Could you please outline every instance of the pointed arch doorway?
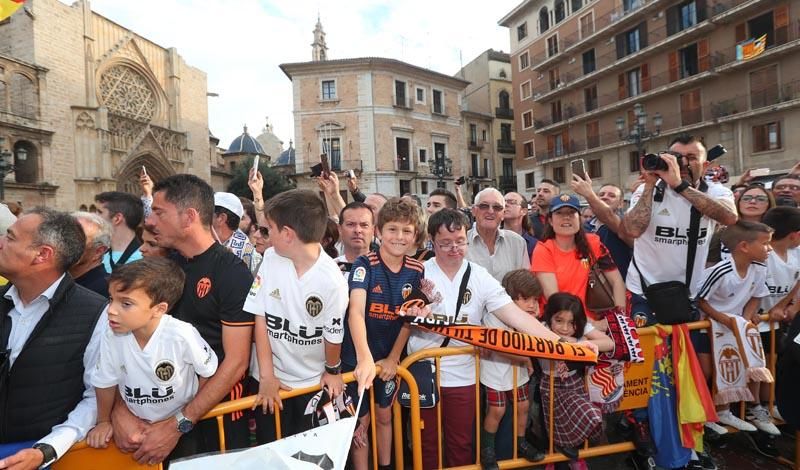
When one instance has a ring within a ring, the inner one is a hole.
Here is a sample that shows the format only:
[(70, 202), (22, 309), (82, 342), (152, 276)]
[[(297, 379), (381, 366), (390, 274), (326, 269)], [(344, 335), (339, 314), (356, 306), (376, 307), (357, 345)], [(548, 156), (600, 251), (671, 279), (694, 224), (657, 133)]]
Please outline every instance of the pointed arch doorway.
[(139, 183), (140, 175), (142, 171), (142, 167), (146, 168), (147, 173), (153, 182), (155, 183), (175, 173), (174, 169), (161, 159), (150, 153), (143, 153), (129, 159), (117, 176), (117, 190), (137, 195), (141, 195), (141, 191)]

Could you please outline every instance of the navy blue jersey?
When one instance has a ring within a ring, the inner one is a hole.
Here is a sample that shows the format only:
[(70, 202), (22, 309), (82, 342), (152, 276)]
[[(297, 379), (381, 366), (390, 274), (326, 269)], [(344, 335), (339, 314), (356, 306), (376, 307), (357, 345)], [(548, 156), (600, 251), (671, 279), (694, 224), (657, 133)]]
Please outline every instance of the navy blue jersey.
[[(403, 324), (397, 315), (400, 307), (414, 288), (418, 288), (424, 275), (424, 268), (421, 262), (407, 256), (404, 257), (403, 265), (399, 272), (393, 272), (383, 263), (377, 251), (358, 257), (353, 264), (349, 281), (350, 290), (363, 288), (366, 292), (365, 321), (368, 345), (375, 361), (383, 359), (389, 355)], [(341, 354), (342, 363), (352, 366), (357, 364), (356, 354), (350, 333), (349, 323), (345, 321), (345, 334)]]

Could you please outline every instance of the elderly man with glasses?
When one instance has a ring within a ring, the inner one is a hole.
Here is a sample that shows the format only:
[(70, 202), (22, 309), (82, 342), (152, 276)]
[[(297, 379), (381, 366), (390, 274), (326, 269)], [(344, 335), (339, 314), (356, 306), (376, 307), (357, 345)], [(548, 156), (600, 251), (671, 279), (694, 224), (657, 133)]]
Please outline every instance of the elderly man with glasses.
[(475, 218), (475, 224), (469, 231), (467, 235), (470, 248), (467, 254), (467, 259), (486, 268), (494, 278), (501, 282), (504, 275), (510, 271), (517, 269), (530, 269), (530, 260), (527, 254), (527, 245), (522, 236), (509, 230), (500, 229), (500, 225), (503, 221), (505, 210), (505, 200), (502, 194), (495, 188), (486, 188), (479, 192), (475, 197), (472, 213)]

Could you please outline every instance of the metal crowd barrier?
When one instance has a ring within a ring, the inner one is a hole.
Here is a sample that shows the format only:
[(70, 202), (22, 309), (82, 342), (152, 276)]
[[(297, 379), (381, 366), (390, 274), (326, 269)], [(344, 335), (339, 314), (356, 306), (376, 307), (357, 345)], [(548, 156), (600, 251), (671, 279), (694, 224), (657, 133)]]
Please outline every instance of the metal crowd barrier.
[[(411, 469), (422, 470), (421, 430), (425, 424), (421, 419), (418, 387), (408, 367), (419, 360), (434, 359), (436, 366), (437, 384), (440, 372), (440, 359), (446, 356), (473, 354), (476, 358), (476, 383), (475, 464), (452, 468), (451, 470), (479, 470), (480, 429), (482, 424), (480, 393), (480, 353), (473, 347), (424, 349), (408, 356), (397, 369), (397, 378), (408, 383), (411, 398), (408, 424), (404, 423), (400, 404), (396, 401), (393, 406), (393, 436), (396, 469), (405, 469), (403, 442), (404, 431), (408, 431), (411, 447)], [(161, 465), (138, 465), (129, 454), (124, 454), (111, 444), (108, 449), (93, 449), (80, 442), (53, 466), (53, 470), (101, 470), (112, 468), (120, 470), (161, 469)], [(646, 363), (629, 365), (625, 373), (625, 396), (618, 410), (646, 407), (651, 378), (654, 353), (653, 339), (657, 333), (655, 326), (638, 329), (646, 359)], [(226, 449), (223, 416), (237, 411), (250, 410), (256, 398), (250, 396), (218, 405), (202, 419), (215, 419), (219, 430), (219, 443), (223, 453)], [(516, 445), (512, 446), (514, 458), (498, 462), (503, 469), (522, 468), (569, 460), (563, 454), (555, 452), (552, 438), (550, 436), (545, 459), (534, 464), (517, 456)], [(633, 451), (635, 446), (631, 441), (592, 446), (587, 441), (579, 452), (579, 458), (584, 459)], [(768, 356), (768, 366), (775, 376), (776, 359), (774, 323), (770, 323), (771, 347)], [(795, 461), (780, 457), (776, 461), (800, 470), (800, 431), (796, 435)], [(442, 467), (443, 447), (441, 406), (437, 404), (438, 444), (439, 467)], [(320, 390), (319, 385), (302, 389), (281, 392), (281, 398), (285, 399)], [(554, 423), (553, 408), (553, 392), (554, 375), (550, 375), (551, 402), (542, 406), (550, 406), (548, 435), (552, 436)], [(371, 388), (369, 392), (370, 420), (372, 435), (376, 434), (375, 405)], [(517, 400), (513, 399), (510, 409), (513, 419), (514, 443), (517, 436)], [(708, 320), (687, 324), (690, 330), (710, 328)], [(373, 469), (377, 469), (377, 445), (374, 437), (371, 442)], [(769, 405), (771, 411), (775, 398), (775, 382), (770, 386)], [(342, 375), (346, 383), (355, 382), (352, 373)], [(280, 414), (275, 414), (276, 428), (280, 439)], [(744, 402), (740, 408), (740, 415), (744, 418)], [(513, 380), (516, 385), (516, 369)], [(512, 396), (516, 397), (516, 387)]]

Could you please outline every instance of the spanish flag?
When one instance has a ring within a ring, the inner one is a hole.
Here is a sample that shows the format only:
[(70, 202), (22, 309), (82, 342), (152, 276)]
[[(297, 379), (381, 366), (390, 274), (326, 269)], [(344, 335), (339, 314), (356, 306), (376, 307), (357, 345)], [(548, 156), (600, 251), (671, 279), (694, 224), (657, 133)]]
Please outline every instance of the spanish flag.
[(23, 4), (25, 0), (0, 0), (0, 21), (4, 20), (9, 17), (20, 8)]

